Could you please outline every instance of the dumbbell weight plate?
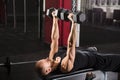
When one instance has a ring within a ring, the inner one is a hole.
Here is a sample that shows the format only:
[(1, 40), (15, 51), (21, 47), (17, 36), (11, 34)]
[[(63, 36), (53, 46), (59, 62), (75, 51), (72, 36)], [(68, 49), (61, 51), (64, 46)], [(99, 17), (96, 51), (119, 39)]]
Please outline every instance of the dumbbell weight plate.
[(81, 13), (79, 17), (79, 21), (82, 22), (84, 22), (86, 19), (86, 17), (84, 13)]
[(60, 16), (61, 21), (62, 20), (69, 21), (68, 16), (70, 12), (70, 11), (66, 9), (62, 9)]
[(56, 9), (55, 12), (55, 16), (58, 16), (56, 17), (61, 18), (60, 15), (61, 17), (61, 13), (63, 9)]
[(85, 21), (86, 19), (86, 17), (84, 13), (80, 12), (76, 12), (72, 14), (75, 14), (73, 16), (73, 20), (77, 23), (81, 23)]
[(52, 12), (55, 11), (55, 8), (49, 8), (48, 10), (47, 8), (46, 15), (52, 18)]

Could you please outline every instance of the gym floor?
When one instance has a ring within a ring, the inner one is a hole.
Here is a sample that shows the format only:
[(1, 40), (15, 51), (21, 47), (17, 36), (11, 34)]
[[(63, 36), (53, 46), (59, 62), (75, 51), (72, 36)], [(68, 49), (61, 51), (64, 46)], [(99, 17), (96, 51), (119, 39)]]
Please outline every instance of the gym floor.
[[(31, 61), (35, 61), (48, 56), (49, 50), (49, 45), (44, 43), (43, 40), (39, 40), (35, 38), (38, 36), (34, 36), (32, 32), (26, 33), (26, 34), (12, 30), (12, 28), (6, 28), (2, 26), (0, 26), (0, 63), (6, 62), (5, 61), (6, 57), (8, 57), (9, 56), (11, 61), (14, 62)], [(103, 25), (101, 26), (91, 25), (81, 25), (85, 27), (81, 27), (81, 47), (91, 46), (95, 46), (97, 47), (99, 52), (104, 53), (112, 53), (119, 54), (120, 52), (120, 36), (119, 38), (120, 32), (120, 28), (118, 29), (114, 28), (114, 26), (110, 27), (108, 26), (104, 26), (105, 28), (103, 29)], [(11, 72), (8, 76), (6, 68), (2, 67), (0, 67), (0, 80), (40, 80), (38, 76), (36, 74), (34, 68), (34, 63), (29, 64), (15, 65), (11, 67)], [(112, 27), (112, 31), (111, 29)], [(36, 34), (35, 32), (34, 34)]]

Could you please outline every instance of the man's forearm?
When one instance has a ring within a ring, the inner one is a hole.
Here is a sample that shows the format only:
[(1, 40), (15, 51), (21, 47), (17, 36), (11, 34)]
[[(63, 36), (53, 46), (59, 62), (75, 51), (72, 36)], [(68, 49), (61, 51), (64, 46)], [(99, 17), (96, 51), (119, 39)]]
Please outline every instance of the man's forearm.
[(75, 45), (76, 43), (76, 22), (75, 24), (73, 20), (72, 22), (71, 29), (68, 39), (68, 48), (69, 48)]
[[(58, 18), (55, 17), (53, 17), (53, 26), (52, 26), (51, 40), (53, 40), (53, 39), (58, 39), (59, 38), (59, 35), (58, 34), (59, 34), (59, 30), (56, 30), (58, 28)], [(58, 31), (56, 32), (56, 31)], [(57, 34), (56, 33), (57, 33)]]
[(55, 53), (51, 50), (49, 54), (49, 59), (53, 61), (53, 58)]

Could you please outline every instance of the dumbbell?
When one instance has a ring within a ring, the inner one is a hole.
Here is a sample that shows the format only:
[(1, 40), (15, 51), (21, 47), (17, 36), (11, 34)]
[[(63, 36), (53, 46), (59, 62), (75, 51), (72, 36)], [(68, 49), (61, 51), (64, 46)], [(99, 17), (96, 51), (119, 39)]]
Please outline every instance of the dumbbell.
[(52, 18), (52, 12), (55, 11), (55, 8), (52, 7), (52, 8), (47, 9), (46, 14), (48, 16), (51, 18)]
[(53, 11), (55, 11), (55, 16), (59, 18), (60, 18), (60, 13), (61, 13), (63, 9), (61, 9), (49, 8), (48, 10), (47, 8), (46, 15), (49, 16), (51, 19), (53, 17), (52, 14)]
[(52, 8), (47, 9), (46, 14), (48, 16), (51, 18), (52, 18), (52, 12), (55, 11), (55, 16), (56, 16), (60, 19), (67, 21), (68, 21), (70, 20), (66, 17), (69, 15), (70, 11), (66, 9), (61, 9), (63, 8), (56, 9), (52, 7)]
[[(73, 20), (77, 23), (81, 23), (85, 21), (86, 17), (84, 13), (80, 12), (74, 12), (73, 15), (74, 13), (73, 18)], [(62, 9), (60, 16), (60, 19), (67, 21), (69, 21), (68, 16), (70, 12), (71, 14), (71, 11), (66, 9)]]
[(62, 20), (69, 21), (69, 19), (67, 17), (71, 11), (66, 9), (61, 8), (57, 9), (56, 9), (52, 7), (52, 8), (47, 9), (46, 14), (48, 16), (51, 18), (52, 18), (52, 12), (55, 11), (55, 16), (56, 16), (60, 19)]

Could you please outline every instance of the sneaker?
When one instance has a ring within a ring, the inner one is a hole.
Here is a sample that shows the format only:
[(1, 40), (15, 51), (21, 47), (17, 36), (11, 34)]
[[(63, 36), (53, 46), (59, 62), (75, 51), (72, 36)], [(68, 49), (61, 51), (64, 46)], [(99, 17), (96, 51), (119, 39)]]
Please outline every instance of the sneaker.
[(87, 50), (93, 51), (97, 51), (97, 48), (95, 47), (88, 47)]

